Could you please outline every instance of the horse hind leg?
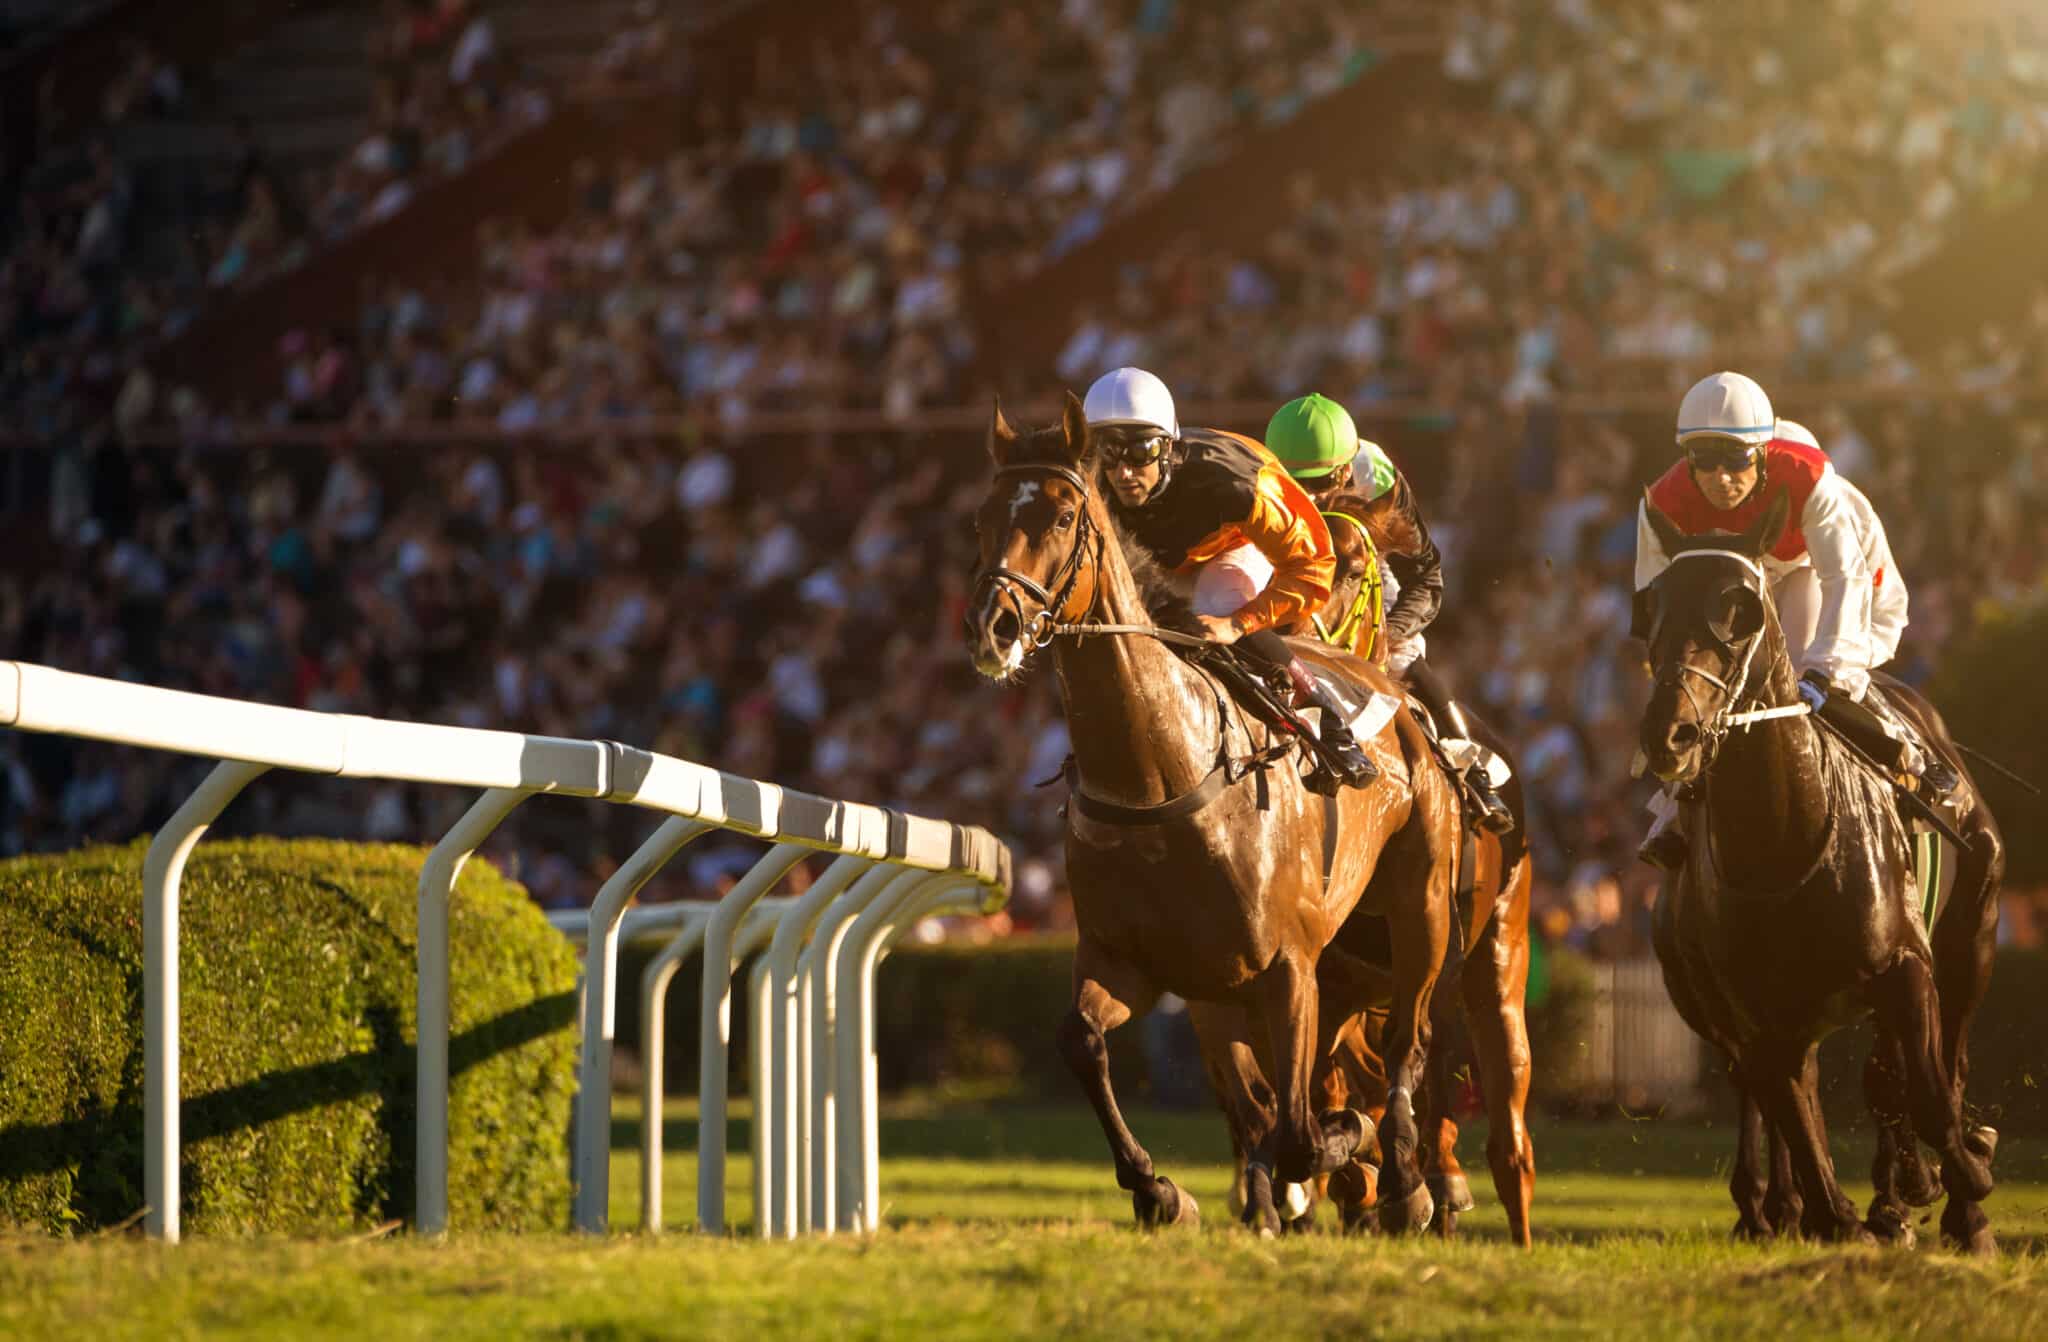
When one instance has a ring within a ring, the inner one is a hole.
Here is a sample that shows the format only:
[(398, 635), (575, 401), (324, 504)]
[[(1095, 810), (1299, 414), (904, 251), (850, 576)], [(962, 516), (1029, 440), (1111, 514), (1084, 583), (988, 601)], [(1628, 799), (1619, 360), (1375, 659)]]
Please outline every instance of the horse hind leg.
[(1266, 1236), (1278, 1234), (1283, 1227), (1271, 1185), (1271, 1140), (1275, 1119), (1275, 1099), (1250, 1045), (1246, 1012), (1235, 1006), (1190, 1002), (1188, 1008), (1203, 1060), (1204, 1070), (1225, 1119), (1233, 1147), (1234, 1175), (1229, 1200), (1230, 1213), (1256, 1232)]
[(1085, 940), (1076, 952), (1074, 1005), (1059, 1027), (1057, 1039), (1060, 1052), (1086, 1092), (1108, 1142), (1120, 1187), (1132, 1193), (1134, 1214), (1140, 1227), (1194, 1224), (1200, 1217), (1195, 1199), (1170, 1180), (1155, 1174), (1150, 1155), (1140, 1146), (1121, 1115), (1111, 1082), (1106, 1034), (1152, 1005), (1157, 995), (1136, 970), (1098, 953)]
[(1910, 1248), (1917, 1238), (1912, 1222), (1911, 1209), (1927, 1206), (1939, 1197), (1941, 1188), (1922, 1157), (1909, 1114), (1904, 1054), (1898, 1040), (1882, 1028), (1877, 1033), (1863, 1071), (1863, 1088), (1867, 1107), (1876, 1125), (1876, 1144), (1871, 1171), (1874, 1192), (1865, 1223), (1880, 1240)]
[(1458, 1216), (1472, 1209), (1473, 1203), (1469, 1182), (1458, 1162), (1455, 1150), (1459, 1129), (1454, 1115), (1456, 1091), (1455, 1058), (1449, 1044), (1458, 1037), (1451, 998), (1440, 978), (1439, 991), (1433, 998), (1433, 1044), (1425, 1068), (1425, 1102), (1421, 1127), (1422, 1163), (1426, 1183), (1436, 1207), (1432, 1226), (1442, 1238), (1454, 1238)]
[(1277, 1116), (1273, 1177), (1288, 1184), (1305, 1184), (1346, 1164), (1365, 1138), (1361, 1117), (1347, 1110), (1333, 1111), (1316, 1120), (1311, 1109), (1317, 1066), (1320, 1029), (1319, 992), (1314, 969), (1299, 952), (1284, 949), (1252, 985), (1271, 1041)]
[(1941, 1154), (1941, 1178), (1949, 1198), (1941, 1220), (1943, 1238), (1970, 1253), (1989, 1254), (1996, 1246), (1980, 1205), (1993, 1188), (1988, 1159), (1965, 1142), (1959, 1106), (1944, 1064), (1941, 1035), (1941, 1011), (1931, 969), (1919, 956), (1908, 954), (1873, 982), (1872, 993), (1885, 1030), (1897, 1037), (1903, 1054), (1909, 1106), (1918, 1137)]
[(1765, 1140), (1765, 1119), (1754, 1094), (1736, 1078), (1740, 1107), (1736, 1153), (1730, 1176), (1730, 1193), (1739, 1214), (1733, 1233), (1737, 1239), (1764, 1240), (1776, 1233), (1776, 1227), (1766, 1208), (1766, 1185), (1763, 1167), (1763, 1151)]
[(1535, 1164), (1526, 1115), (1531, 1075), (1531, 1058), (1525, 1014), (1525, 992), (1529, 961), (1527, 928), (1528, 874), (1525, 862), (1509, 906), (1492, 920), (1467, 959), (1461, 983), (1465, 1014), (1489, 1121), (1487, 1155), (1496, 1193), (1506, 1210), (1511, 1238), (1520, 1247), (1530, 1247)]
[[(1961, 856), (1947, 914), (1939, 920), (1933, 934), (1934, 972), (1940, 1004), (1944, 1062), (1956, 1112), (1964, 1122), (1963, 1143), (1988, 1169), (1997, 1145), (1997, 1130), (1970, 1122), (1965, 1096), (1969, 1068), (1968, 1047), (1970, 1025), (1988, 987), (1995, 951), (1999, 890), (2004, 868), (2003, 840), (1987, 819), (1982, 819)], [(1953, 1198), (1942, 1219), (1946, 1239), (1974, 1250), (1993, 1244), (1981, 1207), (1957, 1205)]]

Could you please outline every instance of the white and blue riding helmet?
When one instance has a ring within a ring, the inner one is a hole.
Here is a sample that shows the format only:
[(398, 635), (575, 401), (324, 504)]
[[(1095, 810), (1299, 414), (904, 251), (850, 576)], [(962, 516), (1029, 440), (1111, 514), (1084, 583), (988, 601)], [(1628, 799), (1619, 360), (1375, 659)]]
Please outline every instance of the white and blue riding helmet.
[(1776, 437), (1783, 440), (1800, 443), (1819, 451), (1821, 445), (1813, 432), (1797, 421), (1781, 418), (1776, 421)]
[(1721, 437), (1756, 446), (1764, 445), (1777, 435), (1779, 423), (1767, 395), (1758, 383), (1743, 374), (1723, 370), (1700, 380), (1685, 394), (1677, 418), (1677, 442), (1682, 446), (1699, 437)]

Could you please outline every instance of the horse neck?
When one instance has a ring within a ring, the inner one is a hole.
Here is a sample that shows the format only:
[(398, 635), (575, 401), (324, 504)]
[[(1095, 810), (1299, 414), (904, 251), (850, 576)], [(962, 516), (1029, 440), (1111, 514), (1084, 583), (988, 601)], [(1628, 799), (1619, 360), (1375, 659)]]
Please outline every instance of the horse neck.
[[(1731, 729), (1720, 747), (1707, 783), (1708, 812), (1717, 866), (1725, 879), (1740, 888), (1768, 888), (1774, 880), (1783, 880), (1793, 860), (1803, 867), (1815, 859), (1826, 837), (1831, 809), (1817, 728), (1804, 716), (1791, 716)], [(1769, 620), (1758, 656), (1765, 668), (1760, 686), (1745, 698), (1766, 708), (1798, 703), (1797, 680), (1774, 614)]]
[[(1214, 767), (1217, 736), (1214, 700), (1205, 683), (1159, 640), (1144, 635), (1096, 635), (1059, 639), (1055, 659), (1077, 768), (1090, 794), (1105, 800), (1137, 805), (1166, 800), (1194, 788)], [(1091, 498), (1089, 506), (1102, 539), (1092, 620), (1111, 624), (1149, 625), (1153, 622), (1101, 502)]]

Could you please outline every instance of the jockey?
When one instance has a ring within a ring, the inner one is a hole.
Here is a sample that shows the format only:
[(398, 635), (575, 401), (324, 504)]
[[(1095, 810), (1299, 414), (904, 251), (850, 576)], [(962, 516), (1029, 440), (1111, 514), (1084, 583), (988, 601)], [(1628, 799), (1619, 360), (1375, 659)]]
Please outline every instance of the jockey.
[[(1321, 507), (1339, 493), (1353, 493), (1394, 515), (1384, 532), (1403, 539), (1390, 545), (1380, 558), (1383, 591), (1394, 594), (1383, 621), (1391, 674), (1406, 681), (1445, 737), (1470, 738), (1466, 720), (1442, 675), (1427, 663), (1424, 632), (1441, 610), (1443, 583), (1440, 555), (1429, 534), (1408, 483), (1378, 444), (1358, 437), (1353, 420), (1343, 406), (1317, 393), (1288, 402), (1269, 420), (1265, 439), (1270, 450)], [(1493, 786), (1483, 762), (1473, 762), (1464, 771), (1481, 810), (1480, 825), (1499, 833), (1513, 826), (1513, 815)]]
[[(1864, 701), (1872, 669), (1893, 657), (1907, 622), (1908, 593), (1892, 559), (1884, 529), (1866, 496), (1837, 472), (1805, 427), (1777, 418), (1762, 387), (1742, 374), (1722, 371), (1700, 381), (1686, 395), (1679, 410), (1677, 440), (1685, 455), (1649, 490), (1649, 498), (1683, 533), (1738, 532), (1754, 523), (1778, 496), (1790, 499), (1790, 522), (1763, 562), (1790, 657), (1801, 672), (1800, 695), (1813, 711), (1886, 766), (1915, 776), (1938, 800), (1960, 782), (1947, 762), (1891, 735)], [(1677, 804), (1661, 789), (1650, 808), (1658, 818), (1637, 856), (1665, 870), (1675, 870), (1685, 859), (1687, 842), (1675, 823)], [(1635, 584), (1640, 594), (1671, 562), (1648, 521), (1647, 503), (1640, 506)], [(1637, 636), (1645, 634), (1638, 600)]]
[(1320, 607), (1330, 593), (1336, 563), (1327, 528), (1312, 502), (1259, 443), (1238, 434), (1180, 426), (1171, 395), (1159, 377), (1140, 369), (1124, 366), (1101, 376), (1089, 389), (1083, 403), (1092, 442), (1100, 447), (1114, 510), (1129, 534), (1161, 563), (1192, 584), (1192, 605), (1207, 635), (1218, 644), (1234, 645), (1258, 667), (1286, 674), (1299, 700), (1323, 709), (1320, 751), (1341, 782), (1360, 787), (1378, 777), (1378, 770), (1350, 733), (1346, 710), (1335, 694), (1295, 658), (1276, 629)]

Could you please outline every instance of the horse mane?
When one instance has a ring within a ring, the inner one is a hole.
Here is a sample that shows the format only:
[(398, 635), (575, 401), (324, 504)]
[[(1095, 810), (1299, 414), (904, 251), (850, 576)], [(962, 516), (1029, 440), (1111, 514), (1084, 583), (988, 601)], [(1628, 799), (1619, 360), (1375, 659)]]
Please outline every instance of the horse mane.
[(1003, 459), (1008, 466), (1046, 465), (1076, 468), (1091, 485), (1090, 507), (1099, 509), (1098, 520), (1118, 547), (1153, 623), (1160, 628), (1201, 636), (1205, 634), (1189, 598), (1176, 589), (1171, 573), (1125, 529), (1099, 484), (1099, 461), (1091, 444), (1083, 450), (1079, 462), (1074, 462), (1060, 424), (1018, 433), (1007, 449)]
[(1383, 554), (1415, 554), (1422, 549), (1421, 537), (1416, 525), (1416, 513), (1411, 490), (1405, 476), (1397, 474), (1394, 487), (1376, 499), (1369, 499), (1362, 493), (1349, 489), (1323, 498), (1319, 505), (1322, 511), (1344, 513), (1363, 521), (1376, 549)]

